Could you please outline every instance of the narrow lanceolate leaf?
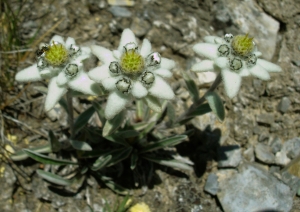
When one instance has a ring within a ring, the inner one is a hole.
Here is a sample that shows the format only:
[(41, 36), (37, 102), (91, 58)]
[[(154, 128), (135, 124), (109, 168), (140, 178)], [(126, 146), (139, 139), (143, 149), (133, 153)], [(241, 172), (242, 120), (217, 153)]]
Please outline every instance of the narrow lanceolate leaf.
[(123, 122), (125, 118), (125, 113), (124, 111), (116, 115), (113, 119), (109, 120), (107, 120), (103, 129), (103, 137), (105, 137), (111, 134), (117, 130), (121, 125)]
[(131, 170), (134, 170), (137, 164), (138, 158), (137, 152), (136, 154), (135, 151), (131, 156), (131, 165), (130, 166)]
[(144, 153), (160, 149), (167, 147), (174, 146), (180, 143), (185, 139), (188, 137), (185, 135), (177, 135), (172, 137), (171, 137), (148, 145), (143, 148), (140, 152), (140, 153)]
[(187, 73), (183, 72), (182, 71), (182, 75), (184, 79), (190, 94), (192, 97), (194, 102), (196, 102), (199, 98), (199, 92), (196, 84), (195, 83), (190, 77)]
[(169, 159), (159, 158), (147, 155), (146, 155), (142, 157), (148, 160), (159, 164), (162, 165), (174, 168), (188, 170), (193, 170), (193, 168), (189, 165), (185, 163), (183, 163), (174, 159)]
[(162, 106), (158, 98), (157, 98), (153, 96), (148, 96), (144, 98), (145, 102), (148, 106), (150, 108), (155, 112), (160, 113), (162, 112)]
[(120, 149), (117, 151), (115, 151), (112, 155), (111, 153), (112, 157), (110, 161), (107, 165), (108, 166), (112, 166), (116, 164), (129, 157), (129, 156), (132, 151), (132, 147), (127, 147), (129, 148), (124, 148)]
[(96, 160), (91, 168), (91, 170), (96, 171), (97, 171), (105, 167), (109, 163), (112, 158), (112, 155), (105, 155), (107, 156), (102, 156), (100, 157)]
[(78, 165), (78, 163), (72, 161), (57, 159), (46, 156), (45, 155), (34, 152), (28, 149), (23, 149), (23, 150), (28, 156), (37, 161), (44, 164), (59, 165)]
[(64, 179), (64, 178), (55, 174), (41, 170), (40, 169), (36, 171), (39, 176), (48, 181), (55, 184), (65, 186), (72, 184), (73, 180)]
[(70, 142), (73, 148), (78, 150), (87, 151), (91, 151), (92, 149), (92, 148), (88, 143), (81, 141), (74, 140), (70, 140)]
[(95, 172), (97, 178), (101, 180), (105, 185), (113, 191), (117, 193), (117, 194), (124, 195), (128, 195), (129, 193), (129, 191), (127, 189), (112, 181), (111, 178), (100, 175), (98, 172)]
[(171, 125), (171, 127), (174, 123), (177, 117), (176, 116), (176, 112), (174, 107), (172, 103), (169, 102), (167, 106), (167, 115), (169, 119), (169, 125)]
[[(29, 157), (28, 154), (27, 154), (22, 150), (19, 151), (10, 156), (13, 161), (19, 161), (27, 159)], [(50, 144), (46, 144), (48, 145), (43, 146), (30, 149), (32, 151), (36, 153), (48, 153), (52, 152)]]
[(207, 100), (210, 107), (220, 121), (224, 121), (225, 117), (225, 111), (223, 103), (221, 99), (217, 93), (212, 91), (209, 91), (205, 96), (206, 100)]
[(79, 115), (76, 120), (74, 124), (74, 130), (76, 133), (80, 131), (88, 122), (92, 115), (94, 114), (95, 110), (93, 106), (89, 108)]
[(184, 117), (180, 119), (178, 123), (180, 124), (178, 125), (182, 125), (186, 123), (195, 117), (198, 116), (205, 114), (212, 111), (208, 103), (204, 103), (206, 104), (203, 104), (198, 107), (190, 113), (188, 114)]
[(52, 131), (50, 130), (48, 134), (49, 140), (49, 144), (50, 142), (52, 152), (58, 152), (61, 148), (61, 146), (58, 140)]
[(104, 109), (102, 105), (101, 104), (97, 102), (93, 102), (92, 104), (94, 108), (97, 113), (100, 120), (101, 120), (102, 124), (104, 124), (106, 120), (105, 117)]
[(155, 121), (153, 122), (148, 123), (147, 127), (139, 134), (139, 139), (140, 139), (144, 138), (146, 134), (147, 134), (155, 127), (156, 123)]

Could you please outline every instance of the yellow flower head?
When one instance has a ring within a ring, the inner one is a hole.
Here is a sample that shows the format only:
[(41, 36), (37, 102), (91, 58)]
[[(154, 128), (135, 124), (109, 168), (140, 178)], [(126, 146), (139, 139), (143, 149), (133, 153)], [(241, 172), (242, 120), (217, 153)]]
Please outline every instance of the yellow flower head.
[(238, 35), (233, 38), (231, 45), (233, 49), (238, 55), (242, 56), (246, 56), (253, 51), (254, 47), (253, 38), (248, 37), (248, 34), (244, 35)]
[(151, 211), (148, 205), (143, 202), (141, 203), (139, 203), (133, 206), (129, 209), (129, 212), (151, 212)]
[(122, 55), (121, 60), (121, 65), (123, 73), (126, 74), (132, 75), (135, 74), (140, 74), (144, 69), (144, 60), (143, 58), (137, 51), (133, 50), (129, 50)]
[(45, 52), (45, 58), (47, 62), (51, 65), (56, 66), (60, 66), (64, 64), (68, 59), (69, 53), (68, 55), (68, 51), (62, 44), (58, 43), (54, 43), (53, 41), (53, 43)]

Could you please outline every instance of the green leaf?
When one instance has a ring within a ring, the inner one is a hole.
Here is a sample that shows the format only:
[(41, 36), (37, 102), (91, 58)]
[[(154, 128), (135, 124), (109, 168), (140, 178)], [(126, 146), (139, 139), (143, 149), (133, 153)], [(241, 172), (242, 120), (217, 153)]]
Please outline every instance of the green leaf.
[(103, 137), (105, 137), (111, 134), (117, 130), (121, 125), (123, 122), (125, 118), (125, 113), (123, 110), (122, 112), (118, 114), (112, 119), (111, 120), (107, 120), (103, 129)]
[(144, 98), (145, 102), (148, 106), (150, 108), (155, 112), (160, 113), (162, 112), (162, 106), (158, 98), (157, 98), (153, 96), (149, 96), (148, 94), (148, 96)]
[(182, 72), (182, 75), (184, 79), (190, 94), (192, 96), (193, 100), (193, 102), (196, 102), (199, 98), (199, 91), (197, 85), (195, 83), (186, 72)]
[(183, 163), (177, 160), (173, 159), (167, 159), (155, 157), (147, 155), (142, 156), (142, 157), (148, 160), (159, 164), (162, 165), (174, 168), (186, 170), (193, 170), (193, 168), (189, 165), (185, 163)]
[(70, 161), (58, 159), (53, 158), (37, 153), (32, 151), (28, 149), (23, 149), (23, 150), (28, 156), (37, 161), (44, 164), (59, 165), (78, 165), (78, 163)]
[(143, 148), (142, 149), (140, 152), (141, 154), (144, 153), (160, 149), (171, 146), (174, 146), (180, 143), (185, 139), (188, 137), (185, 135), (177, 135), (172, 137), (150, 144), (149, 144)]
[(208, 103), (206, 103), (201, 105), (192, 112), (185, 117), (183, 119), (179, 121), (179, 125), (182, 125), (186, 123), (195, 117), (198, 116), (205, 114), (212, 111)]
[(137, 164), (138, 158), (138, 156), (136, 152), (134, 152), (131, 156), (131, 165), (130, 166), (131, 170), (134, 170)]
[(37, 174), (44, 179), (52, 183), (59, 185), (66, 186), (72, 184), (73, 180), (64, 179), (64, 178), (55, 174), (48, 172), (38, 169), (37, 171), (36, 169)]
[(94, 108), (97, 113), (100, 120), (101, 120), (102, 124), (104, 124), (106, 120), (105, 117), (104, 108), (101, 104), (97, 102), (93, 102), (92, 104)]
[(127, 147), (129, 148), (120, 148), (122, 149), (115, 150), (111, 153), (112, 157), (110, 161), (107, 165), (108, 167), (111, 166), (112, 166), (129, 157), (129, 156), (132, 151), (132, 147)]
[(140, 133), (135, 130), (123, 130), (125, 131), (120, 131), (114, 134), (115, 136), (119, 137), (128, 138), (137, 137), (139, 134)]
[(119, 136), (114, 135), (110, 135), (105, 137), (104, 138), (112, 142), (120, 144), (124, 146), (129, 147), (130, 145), (126, 142), (124, 138)]
[(100, 157), (96, 160), (91, 168), (91, 170), (96, 171), (97, 171), (103, 168), (109, 163), (112, 158), (112, 155), (105, 155), (107, 156), (102, 156)]
[(147, 126), (139, 135), (139, 139), (145, 138), (144, 137), (156, 126), (156, 122), (150, 122), (150, 124), (149, 122)]
[[(153, 122), (139, 122), (141, 123), (136, 123), (132, 125), (133, 129), (137, 131), (140, 131), (144, 129), (150, 124)], [(155, 121), (154, 123), (156, 123)]]
[(48, 133), (49, 141), (51, 148), (52, 152), (57, 152), (61, 150), (61, 146), (58, 140), (54, 134), (53, 131), (50, 130)]
[(99, 150), (85, 151), (77, 151), (79, 159), (80, 158), (93, 158), (101, 156), (105, 154), (106, 152), (107, 154), (107, 150), (97, 149)]
[(74, 124), (74, 129), (75, 133), (77, 133), (86, 125), (93, 114), (94, 114), (95, 110), (93, 106), (90, 107), (78, 116)]
[(92, 149), (92, 148), (88, 143), (81, 141), (73, 140), (69, 140), (73, 148), (78, 150), (87, 151), (91, 151)]
[(98, 172), (94, 172), (94, 173), (98, 179), (102, 181), (105, 185), (113, 191), (117, 193), (117, 194), (124, 195), (129, 195), (129, 191), (123, 187), (116, 183), (111, 180), (111, 178), (100, 175)]
[(212, 91), (209, 91), (205, 96), (206, 100), (207, 100), (209, 105), (213, 112), (221, 122), (224, 121), (225, 117), (225, 111), (223, 103), (221, 99), (217, 93)]
[(170, 101), (167, 106), (167, 115), (169, 119), (169, 125), (171, 125), (171, 127), (174, 123), (177, 117), (176, 116), (176, 112), (174, 107), (172, 103)]
[[(27, 159), (29, 157), (28, 154), (27, 154), (22, 150), (19, 151), (10, 156), (13, 161), (19, 161)], [(47, 145), (39, 147), (29, 149), (32, 151), (38, 153), (48, 153), (52, 152), (50, 144), (47, 144)]]

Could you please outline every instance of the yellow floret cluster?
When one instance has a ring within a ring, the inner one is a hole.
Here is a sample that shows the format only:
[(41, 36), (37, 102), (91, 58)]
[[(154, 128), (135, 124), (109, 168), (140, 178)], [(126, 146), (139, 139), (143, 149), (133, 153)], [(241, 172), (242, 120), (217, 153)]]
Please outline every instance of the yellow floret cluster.
[(138, 74), (142, 72), (143, 72), (144, 66), (144, 60), (142, 56), (138, 53), (133, 50), (130, 50), (130, 51), (123, 53), (120, 62), (122, 68), (122, 72), (125, 74), (133, 75), (134, 74)]
[(248, 34), (244, 35), (238, 35), (233, 38), (231, 45), (233, 49), (235, 52), (236, 53), (241, 56), (246, 56), (253, 51), (254, 47), (253, 38), (248, 37)]
[(129, 212), (151, 212), (151, 211), (148, 205), (143, 202), (141, 203), (139, 203), (133, 206), (129, 209)]
[(68, 53), (67, 49), (61, 44), (54, 44), (49, 47), (45, 54), (45, 58), (48, 63), (53, 66), (59, 66), (64, 64), (68, 59), (69, 54)]

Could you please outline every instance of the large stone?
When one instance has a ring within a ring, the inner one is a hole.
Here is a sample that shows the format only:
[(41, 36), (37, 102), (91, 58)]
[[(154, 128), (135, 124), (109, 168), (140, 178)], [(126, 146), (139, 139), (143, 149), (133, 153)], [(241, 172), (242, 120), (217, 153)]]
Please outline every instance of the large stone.
[(264, 211), (267, 209), (271, 211), (282, 211), (287, 212), (291, 210), (293, 203), (293, 195), (289, 187), (272, 175), (265, 170), (253, 163), (243, 163), (239, 168), (239, 172), (231, 175), (225, 175), (221, 172), (218, 172), (220, 192), (218, 192), (217, 196), (225, 212), (233, 212), (256, 211)]
[(255, 153), (257, 158), (261, 161), (268, 164), (271, 164), (275, 162), (275, 157), (270, 146), (260, 143), (259, 143), (255, 145)]
[(291, 104), (291, 102), (288, 97), (283, 97), (278, 105), (278, 111), (283, 112), (281, 113), (286, 113), (288, 110)]
[(204, 188), (205, 191), (213, 195), (216, 195), (218, 191), (219, 187), (218, 186), (218, 178), (216, 174), (211, 173), (208, 177)]
[(270, 125), (274, 122), (275, 118), (273, 114), (271, 114), (265, 113), (267, 114), (260, 114), (256, 116), (256, 120), (258, 123)]
[(239, 146), (235, 145), (233, 146), (223, 146), (218, 149), (218, 167), (237, 167), (241, 161), (242, 159), (242, 154), (241, 149)]

